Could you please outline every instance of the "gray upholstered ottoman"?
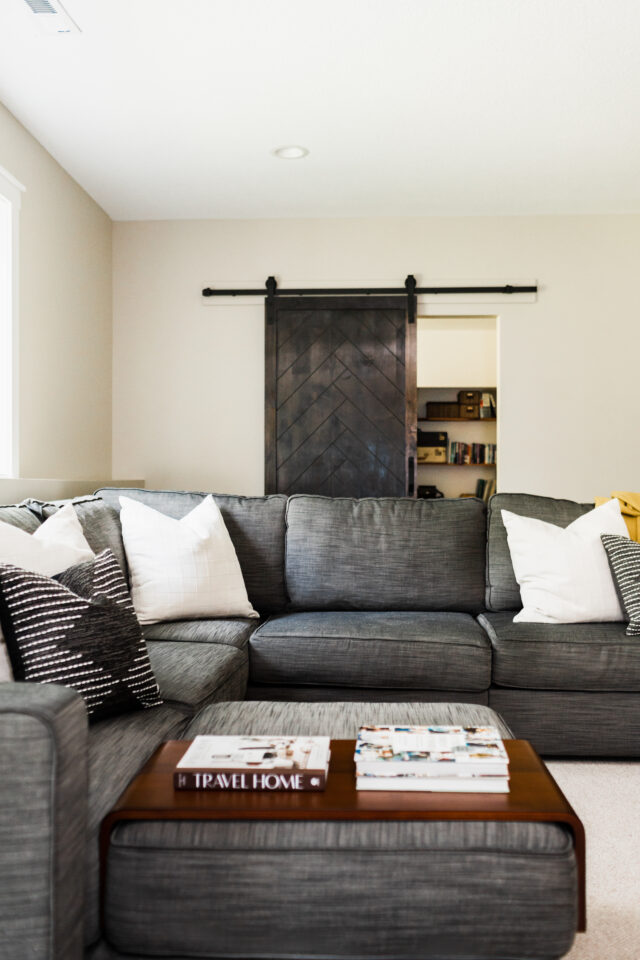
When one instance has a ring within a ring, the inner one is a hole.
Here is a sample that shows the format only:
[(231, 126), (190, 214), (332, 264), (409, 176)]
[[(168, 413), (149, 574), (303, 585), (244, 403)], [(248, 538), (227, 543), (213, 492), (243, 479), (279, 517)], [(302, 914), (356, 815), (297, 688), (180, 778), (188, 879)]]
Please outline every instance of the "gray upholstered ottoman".
[[(549, 960), (563, 956), (570, 949), (576, 927), (577, 879), (571, 835), (561, 826), (547, 823), (479, 822), (254, 822), (159, 821), (123, 823), (114, 829), (109, 857), (106, 908), (106, 940), (116, 949), (135, 957), (206, 958), (455, 958), (459, 960)], [(193, 720), (184, 737), (200, 733), (325, 734), (337, 738), (352, 738), (363, 722), (496, 724), (506, 738), (511, 735), (496, 713), (483, 706), (452, 704), (409, 704), (239, 702), (211, 705)]]

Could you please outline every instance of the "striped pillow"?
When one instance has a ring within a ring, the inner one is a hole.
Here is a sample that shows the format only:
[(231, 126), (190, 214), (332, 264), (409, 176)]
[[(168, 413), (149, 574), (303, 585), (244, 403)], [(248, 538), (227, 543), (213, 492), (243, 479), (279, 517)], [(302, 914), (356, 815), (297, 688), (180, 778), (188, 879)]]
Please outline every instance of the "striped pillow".
[(0, 618), (16, 680), (63, 684), (77, 690), (85, 700), (91, 720), (160, 704), (159, 690), (152, 671), (146, 646), (121, 569), (112, 552), (106, 548), (93, 560), (72, 566), (52, 579), (7, 563), (0, 564)]
[(626, 634), (630, 636), (640, 636), (640, 543), (625, 537), (607, 534), (602, 534), (601, 539), (606, 552), (616, 588), (628, 622)]

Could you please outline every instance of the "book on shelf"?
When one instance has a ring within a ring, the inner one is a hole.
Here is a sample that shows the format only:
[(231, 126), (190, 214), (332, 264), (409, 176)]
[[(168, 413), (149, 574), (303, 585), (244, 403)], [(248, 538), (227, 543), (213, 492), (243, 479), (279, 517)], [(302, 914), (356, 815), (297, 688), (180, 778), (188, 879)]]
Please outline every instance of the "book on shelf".
[(485, 485), (483, 491), (483, 498), (486, 503), (495, 492), (495, 479), (490, 479), (485, 482)]
[(448, 725), (404, 726), (371, 725), (360, 728), (355, 748), (356, 790), (383, 790), (437, 792), (472, 792), (503, 793), (509, 790), (509, 758), (497, 729), (490, 726), (469, 727)]
[(495, 397), (490, 392), (482, 392), (479, 413), (481, 419), (492, 419), (496, 417)]
[(468, 443), (461, 441), (453, 441), (449, 445), (448, 462), (452, 464), (492, 465), (496, 463), (496, 444), (490, 443)]
[(316, 791), (325, 789), (330, 756), (330, 737), (276, 736), (218, 736), (200, 735), (195, 737), (177, 766), (174, 775), (174, 788), (178, 790), (238, 791)]

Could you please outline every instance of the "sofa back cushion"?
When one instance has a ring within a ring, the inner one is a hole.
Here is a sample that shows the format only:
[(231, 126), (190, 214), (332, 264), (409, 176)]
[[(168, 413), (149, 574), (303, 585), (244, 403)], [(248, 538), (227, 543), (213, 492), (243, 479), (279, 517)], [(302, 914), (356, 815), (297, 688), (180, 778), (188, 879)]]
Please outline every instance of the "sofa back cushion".
[(42, 522), (36, 512), (32, 511), (27, 503), (24, 504), (0, 506), (0, 522), (5, 522), (26, 532), (32, 534), (39, 527)]
[(522, 609), (520, 589), (515, 577), (508, 544), (506, 531), (500, 510), (504, 509), (516, 514), (552, 523), (563, 528), (593, 508), (593, 504), (587, 504), (535, 495), (514, 493), (499, 493), (490, 498), (487, 516), (486, 586), (486, 607), (492, 611)]
[[(282, 495), (251, 497), (212, 494), (219, 508), (239, 559), (250, 602), (261, 614), (282, 611), (287, 603), (284, 579), (284, 533), (286, 498)], [(138, 500), (169, 516), (180, 519), (196, 507), (208, 494), (199, 492), (160, 491), (125, 488), (103, 488), (95, 492), (119, 514), (120, 509), (119, 496), (124, 496)]]
[(334, 499), (310, 495), (298, 495), (290, 498), (287, 509), (286, 554), (286, 582), (292, 608), (298, 610), (443, 610), (475, 613), (484, 607), (485, 509), (481, 501), (469, 498), (454, 500), (412, 500), (405, 498)]

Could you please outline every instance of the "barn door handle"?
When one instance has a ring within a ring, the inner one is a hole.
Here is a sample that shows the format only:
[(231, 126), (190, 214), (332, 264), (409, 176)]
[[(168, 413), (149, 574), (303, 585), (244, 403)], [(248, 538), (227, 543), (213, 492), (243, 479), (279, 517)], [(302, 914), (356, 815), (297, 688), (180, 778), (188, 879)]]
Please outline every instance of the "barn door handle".
[(408, 496), (413, 496), (415, 492), (415, 459), (412, 455), (408, 460)]

